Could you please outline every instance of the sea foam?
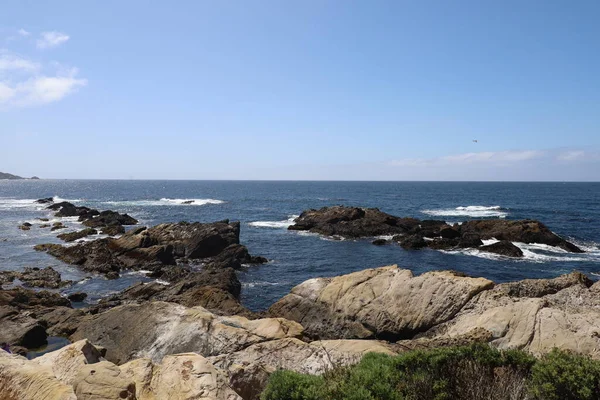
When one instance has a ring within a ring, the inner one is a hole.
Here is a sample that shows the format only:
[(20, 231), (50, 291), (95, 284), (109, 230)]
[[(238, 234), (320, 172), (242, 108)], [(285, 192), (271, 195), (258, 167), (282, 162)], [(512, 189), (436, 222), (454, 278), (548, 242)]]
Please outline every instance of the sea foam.
[(471, 206), (461, 206), (449, 209), (429, 209), (421, 211), (425, 214), (435, 216), (462, 216), (479, 218), (492, 217), (505, 218), (508, 214), (507, 210), (499, 206), (485, 206), (473, 205)]
[(248, 223), (249, 226), (266, 228), (285, 229), (294, 224), (294, 220), (300, 216), (296, 215), (291, 215), (288, 219), (279, 221), (257, 221)]

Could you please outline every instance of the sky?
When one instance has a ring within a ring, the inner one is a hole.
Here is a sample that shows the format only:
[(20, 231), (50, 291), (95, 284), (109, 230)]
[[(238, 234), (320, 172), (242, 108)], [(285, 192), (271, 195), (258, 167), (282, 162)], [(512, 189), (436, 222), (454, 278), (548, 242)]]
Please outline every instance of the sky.
[(45, 178), (139, 179), (440, 180), (509, 180), (600, 181), (600, 2), (583, 0), (371, 1), (290, 0), (286, 1), (53, 1), (3, 0), (0, 15), (0, 171)]

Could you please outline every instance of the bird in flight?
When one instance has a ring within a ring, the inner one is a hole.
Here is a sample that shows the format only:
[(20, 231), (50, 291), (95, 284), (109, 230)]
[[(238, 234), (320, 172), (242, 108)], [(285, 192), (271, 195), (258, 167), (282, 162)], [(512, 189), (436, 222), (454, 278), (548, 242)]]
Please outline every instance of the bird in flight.
[(473, 140), (474, 143), (478, 143), (478, 140), (474, 139), (476, 140)]

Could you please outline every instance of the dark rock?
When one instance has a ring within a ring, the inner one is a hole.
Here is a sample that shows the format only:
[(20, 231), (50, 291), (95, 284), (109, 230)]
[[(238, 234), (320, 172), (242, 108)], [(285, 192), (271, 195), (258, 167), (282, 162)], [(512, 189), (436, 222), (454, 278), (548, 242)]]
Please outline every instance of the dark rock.
[(82, 230), (74, 232), (66, 233), (57, 235), (58, 238), (67, 242), (71, 242), (85, 237), (90, 235), (94, 235), (98, 233), (95, 229), (91, 228), (87, 228)]
[(47, 218), (37, 218), (38, 220), (43, 222), (47, 222), (50, 220)]
[[(98, 215), (88, 219), (83, 218), (83, 224), (89, 227), (97, 228), (109, 226), (114, 225), (135, 225), (139, 222), (134, 218), (126, 214), (122, 214), (112, 211), (108, 210), (106, 211), (101, 211)], [(82, 220), (82, 217), (79, 218)]]
[(479, 235), (482, 240), (493, 239), (504, 240), (513, 242), (534, 243), (544, 244), (561, 248), (570, 252), (579, 253), (584, 252), (576, 246), (555, 234), (539, 221), (531, 220), (476, 220), (474, 221), (467, 221), (460, 226), (461, 234), (472, 233)]
[(389, 242), (385, 239), (380, 238), (372, 241), (372, 244), (379, 246), (388, 244)]
[(515, 246), (512, 242), (505, 240), (503, 240), (496, 243), (479, 247), (478, 250), (497, 254), (510, 257), (523, 257), (523, 253), (521, 249)]
[(29, 179), (32, 180), (40, 180), (40, 178), (36, 176), (33, 176)]
[(49, 198), (42, 198), (35, 201), (35, 203), (42, 204), (46, 204), (53, 203), (54, 201), (52, 197), (47, 197)]
[(399, 243), (401, 247), (407, 250), (416, 250), (421, 249), (427, 247), (428, 243), (421, 236), (417, 235), (412, 235), (410, 236), (402, 237)]
[(20, 231), (21, 230), (26, 231), (30, 230), (31, 226), (31, 224), (25, 223), (19, 226)]
[(50, 224), (42, 224), (38, 227), (41, 228), (47, 228), (51, 226)]
[(65, 229), (66, 227), (65, 225), (60, 222), (55, 222), (57, 223), (53, 223), (52, 226), (51, 231), (59, 230), (60, 229)]
[(318, 210), (311, 210), (305, 211), (295, 220), (295, 224), (287, 228), (291, 230), (309, 231), (330, 236), (338, 236), (349, 238), (369, 237), (385, 235), (392, 235), (405, 233), (412, 229), (419, 224), (418, 220), (411, 218), (399, 218), (383, 212), (375, 208), (363, 208), (339, 206), (325, 207)]
[(121, 225), (113, 225), (105, 227), (101, 228), (101, 233), (106, 235), (113, 236), (114, 236), (125, 233), (125, 228)]
[(459, 240), (458, 239), (454, 239), (442, 238), (438, 237), (433, 240), (428, 242), (428, 247), (432, 249), (441, 250), (448, 250), (454, 248), (458, 245)]
[(463, 234), (459, 241), (457, 245), (457, 247), (462, 248), (476, 248), (483, 245), (483, 243), (481, 240), (479, 235), (466, 233), (467, 234)]
[(72, 302), (83, 302), (87, 297), (88, 296), (87, 293), (81, 292), (76, 292), (68, 295), (67, 298)]
[(23, 272), (19, 273), (17, 277), (23, 282), (25, 286), (33, 287), (50, 288), (55, 289), (71, 283), (70, 281), (62, 281), (60, 274), (51, 267), (47, 267), (42, 269), (26, 267)]
[(461, 237), (461, 235), (459, 231), (449, 227), (445, 228), (443, 228), (439, 231), (439, 235), (443, 238), (449, 239), (453, 239)]

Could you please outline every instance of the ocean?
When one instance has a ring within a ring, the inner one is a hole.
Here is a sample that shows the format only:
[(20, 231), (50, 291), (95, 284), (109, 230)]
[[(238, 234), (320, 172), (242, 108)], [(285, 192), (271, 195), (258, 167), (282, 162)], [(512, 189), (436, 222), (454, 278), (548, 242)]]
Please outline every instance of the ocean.
[[(121, 290), (138, 281), (150, 281), (139, 271), (125, 272), (119, 280), (109, 280), (84, 273), (45, 254), (33, 251), (33, 245), (41, 243), (60, 243), (55, 234), (82, 229), (76, 218), (61, 219), (69, 229), (55, 232), (39, 227), (42, 222), (36, 218), (53, 218), (52, 213), (33, 201), (40, 198), (53, 197), (102, 210), (107, 209), (130, 214), (143, 224), (152, 225), (164, 222), (194, 221), (207, 222), (225, 219), (241, 221), (241, 243), (247, 246), (252, 254), (267, 257), (270, 263), (248, 267), (238, 273), (242, 286), (242, 303), (254, 311), (264, 310), (298, 284), (310, 278), (340, 275), (363, 269), (395, 264), (419, 273), (431, 270), (451, 269), (501, 282), (530, 278), (550, 278), (575, 270), (581, 271), (596, 279), (600, 273), (600, 183), (426, 182), (196, 181), (84, 180), (19, 180), (0, 182), (0, 270), (17, 270), (26, 267), (53, 267), (61, 272), (63, 279), (79, 281), (62, 292), (86, 291), (89, 295), (87, 301), (93, 303), (102, 297)], [(546, 224), (551, 230), (580, 246), (586, 253), (572, 254), (543, 245), (519, 244), (525, 255), (523, 259), (515, 260), (473, 250), (451, 251), (422, 250), (406, 251), (397, 245), (375, 246), (368, 240), (335, 240), (317, 235), (287, 230), (293, 219), (304, 210), (332, 205), (376, 207), (390, 214), (425, 219), (441, 219), (452, 223), (481, 218), (536, 219)], [(24, 222), (33, 223), (30, 231), (21, 231), (17, 227)]]

